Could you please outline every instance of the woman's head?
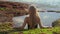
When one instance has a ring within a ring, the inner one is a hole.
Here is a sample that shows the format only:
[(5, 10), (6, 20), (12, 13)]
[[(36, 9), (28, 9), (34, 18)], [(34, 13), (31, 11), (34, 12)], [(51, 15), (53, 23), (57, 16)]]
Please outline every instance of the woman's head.
[(33, 14), (31, 13), (35, 14), (36, 12), (36, 7), (34, 6), (30, 6), (29, 9), (29, 14)]

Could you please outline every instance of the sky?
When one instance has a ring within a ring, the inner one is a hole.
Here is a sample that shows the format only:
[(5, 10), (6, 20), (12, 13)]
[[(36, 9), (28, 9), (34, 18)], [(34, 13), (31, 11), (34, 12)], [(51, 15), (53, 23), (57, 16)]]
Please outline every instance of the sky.
[(55, 5), (59, 5), (60, 4), (60, 0), (8, 0), (6, 1), (11, 1), (22, 2), (28, 2), (39, 3), (46, 4)]
[(45, 4), (56, 5), (60, 5), (60, 0), (9, 0), (12, 1), (23, 2), (28, 2), (39, 3)]

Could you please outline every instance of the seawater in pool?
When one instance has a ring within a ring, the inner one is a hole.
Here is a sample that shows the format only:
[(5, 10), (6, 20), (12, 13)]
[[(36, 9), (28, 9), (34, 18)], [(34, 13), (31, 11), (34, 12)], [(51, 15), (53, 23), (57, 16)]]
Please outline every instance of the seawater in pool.
[[(53, 22), (58, 19), (60, 18), (60, 13), (52, 12), (39, 12), (39, 16), (41, 20), (42, 25), (45, 26), (51, 27), (52, 23)], [(26, 14), (25, 16), (21, 16), (15, 17), (13, 19), (15, 25), (13, 26), (16, 27), (20, 27), (24, 22), (24, 18), (25, 20)], [(26, 27), (24, 28), (27, 28), (27, 24)]]

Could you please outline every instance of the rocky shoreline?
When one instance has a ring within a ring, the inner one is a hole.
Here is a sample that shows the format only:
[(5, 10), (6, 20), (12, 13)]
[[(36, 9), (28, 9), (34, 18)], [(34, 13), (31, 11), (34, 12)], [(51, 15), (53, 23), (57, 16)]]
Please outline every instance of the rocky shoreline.
[(29, 4), (22, 3), (16, 2), (12, 2), (4, 1), (0, 1), (0, 22), (12, 22), (12, 18), (16, 16), (20, 16), (28, 14), (28, 11), (27, 10), (29, 6)]

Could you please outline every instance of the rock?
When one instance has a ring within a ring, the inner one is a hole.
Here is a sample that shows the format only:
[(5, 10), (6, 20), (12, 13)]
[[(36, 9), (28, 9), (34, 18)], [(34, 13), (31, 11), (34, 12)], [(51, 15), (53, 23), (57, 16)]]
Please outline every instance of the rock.
[(52, 27), (55, 27), (60, 26), (60, 19), (57, 20), (52, 23)]
[(28, 11), (25, 9), (28, 9), (29, 4), (22, 3), (18, 2), (14, 2), (4, 1), (0, 1), (0, 22), (4, 22), (8, 21), (6, 22), (11, 22), (13, 17), (18, 16), (22, 16), (28, 14)]

